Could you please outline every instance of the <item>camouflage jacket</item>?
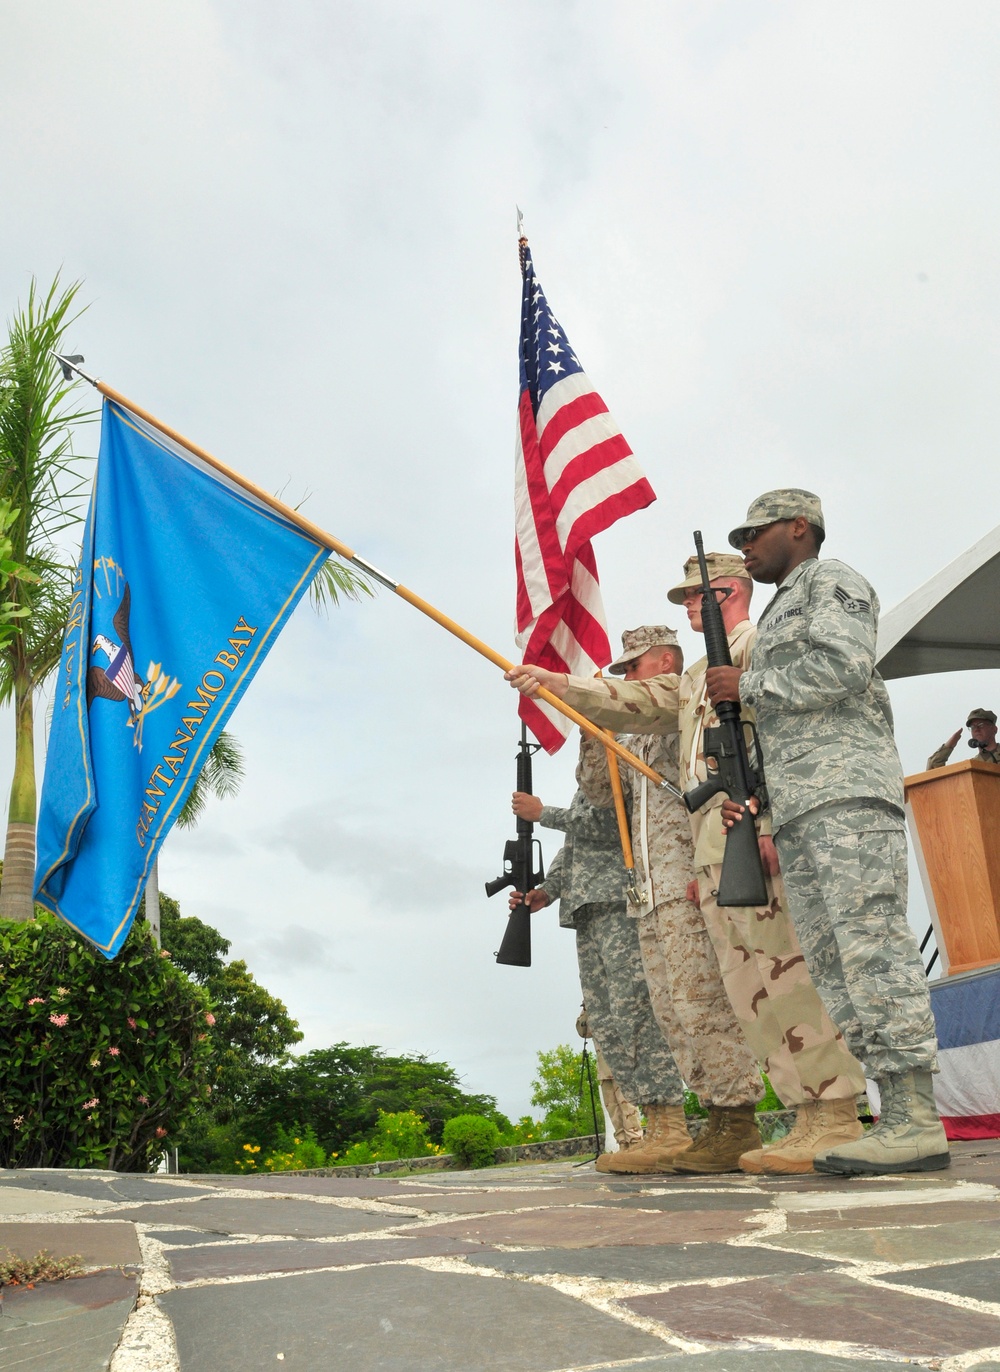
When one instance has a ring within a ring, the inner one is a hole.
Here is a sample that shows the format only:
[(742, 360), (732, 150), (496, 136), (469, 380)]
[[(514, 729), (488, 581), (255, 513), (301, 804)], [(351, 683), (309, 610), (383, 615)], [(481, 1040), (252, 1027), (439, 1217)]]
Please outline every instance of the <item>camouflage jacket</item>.
[(564, 831), (566, 842), (553, 859), (541, 887), (552, 900), (560, 899), (559, 922), (562, 927), (574, 928), (576, 911), (583, 905), (599, 903), (624, 903), (626, 879), (617, 822), (614, 813), (593, 806), (579, 790), (568, 809), (543, 806), (539, 822), (545, 827)]
[(878, 599), (866, 579), (839, 561), (808, 559), (791, 572), (761, 616), (748, 670), (740, 680), (741, 702), (756, 711), (775, 829), (817, 806), (846, 799), (875, 798), (903, 809), (902, 770), (894, 742), (891, 706), (886, 688), (875, 668)]
[[(954, 749), (946, 743), (939, 748), (927, 761), (927, 771), (947, 765)], [(972, 757), (981, 761), (1000, 765), (1000, 740), (994, 749), (979, 747)]]
[[(644, 909), (685, 899), (686, 886), (693, 876), (693, 851), (686, 811), (682, 803), (650, 782), (628, 764), (618, 764), (631, 819), (631, 830), (637, 879), (645, 899)], [(619, 735), (619, 741), (675, 785), (678, 777), (678, 737), (675, 724), (668, 732)], [(577, 779), (582, 790), (594, 804), (607, 810), (614, 806), (606, 750), (597, 740), (586, 738), (581, 742)], [(571, 684), (606, 686), (617, 695), (630, 686), (645, 684), (570, 678)], [(613, 727), (615, 711), (608, 708), (610, 699), (605, 695), (603, 722)], [(592, 716), (597, 703), (593, 696), (586, 705), (576, 705), (582, 713)], [(672, 682), (676, 694), (677, 676), (658, 679)], [(630, 904), (628, 913), (637, 915), (641, 912)]]

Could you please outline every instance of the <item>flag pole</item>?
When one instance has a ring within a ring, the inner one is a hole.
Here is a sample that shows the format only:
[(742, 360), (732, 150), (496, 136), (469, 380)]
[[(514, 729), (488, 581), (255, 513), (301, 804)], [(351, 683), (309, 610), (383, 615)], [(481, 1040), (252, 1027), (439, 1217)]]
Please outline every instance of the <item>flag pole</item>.
[[(168, 425), (101, 380), (83, 371), (79, 364), (84, 358), (53, 353), (68, 381), (75, 372), (109, 400), (134, 414), (294, 524), (312, 539), (358, 567), (505, 672), (513, 670), (516, 665), (407, 587), (382, 572), (344, 543)], [(639, 771), (659, 786), (681, 797), (681, 792), (603, 730), (545, 688), (540, 688), (537, 696), (581, 728), (587, 734), (599, 739), (622, 760)]]

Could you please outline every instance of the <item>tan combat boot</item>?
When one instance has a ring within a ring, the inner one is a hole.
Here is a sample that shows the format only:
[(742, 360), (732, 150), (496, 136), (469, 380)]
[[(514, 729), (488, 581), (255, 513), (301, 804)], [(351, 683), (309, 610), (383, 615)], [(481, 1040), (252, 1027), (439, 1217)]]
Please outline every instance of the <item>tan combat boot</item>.
[(677, 1173), (709, 1174), (740, 1171), (740, 1156), (753, 1149), (761, 1149), (762, 1143), (755, 1118), (755, 1105), (749, 1104), (733, 1107), (709, 1106), (709, 1116), (706, 1126), (694, 1146), (676, 1158), (673, 1169)]
[(607, 1157), (607, 1163), (598, 1170), (621, 1174), (643, 1174), (672, 1172), (674, 1157), (692, 1146), (693, 1141), (687, 1129), (683, 1105), (650, 1105), (645, 1107), (648, 1124), (645, 1137), (641, 1143), (602, 1158)]
[(802, 1103), (797, 1109), (794, 1125), (788, 1134), (771, 1145), (744, 1154), (740, 1160), (740, 1169), (747, 1173), (789, 1175), (814, 1172), (813, 1159), (820, 1153), (859, 1139), (865, 1131), (857, 1117), (856, 1100), (853, 1096), (847, 1099), (821, 1100)]
[(595, 1169), (599, 1172), (607, 1172), (612, 1170), (611, 1162), (621, 1154), (628, 1153), (633, 1156), (645, 1147), (645, 1138), (629, 1139), (625, 1138), (619, 1139), (616, 1134), (616, 1140), (619, 1146), (617, 1152), (611, 1153), (602, 1153), (595, 1161)]
[(877, 1125), (855, 1142), (839, 1145), (814, 1158), (814, 1171), (827, 1174), (879, 1174), (939, 1170), (950, 1165), (948, 1142), (934, 1102), (932, 1073), (926, 1070), (912, 1070), (878, 1080), (883, 1110)]

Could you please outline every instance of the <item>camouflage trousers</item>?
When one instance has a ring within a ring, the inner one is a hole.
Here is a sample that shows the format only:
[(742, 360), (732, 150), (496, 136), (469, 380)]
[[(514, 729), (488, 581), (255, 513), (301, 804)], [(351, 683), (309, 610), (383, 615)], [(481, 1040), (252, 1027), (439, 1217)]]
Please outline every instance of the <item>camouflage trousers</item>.
[(764, 1092), (756, 1061), (742, 1033), (723, 985), (719, 962), (698, 908), (684, 898), (665, 902), (638, 917), (639, 943), (653, 1010), (686, 1084), (703, 1102), (727, 1107), (760, 1101)]
[(822, 805), (783, 825), (774, 835), (792, 916), (814, 982), (833, 1019), (871, 1078), (879, 1079), (915, 1068), (936, 1071), (936, 1034), (924, 970), (914, 934), (906, 921), (907, 849), (903, 817), (894, 807), (880, 802), (861, 800)]
[(624, 903), (595, 903), (584, 905), (575, 913), (577, 954), (581, 984), (590, 1030), (626, 1099), (642, 1105), (682, 1103), (684, 1090), (676, 1064), (651, 1007), (634, 919), (627, 915)]
[(639, 1142), (643, 1136), (643, 1128), (638, 1107), (628, 1100), (613, 1075), (595, 1039), (597, 1061), (597, 1071), (604, 1108), (612, 1127), (615, 1138), (619, 1145), (629, 1142)]
[(700, 867), (698, 877), (701, 913), (718, 958), (725, 989), (745, 1037), (781, 1101), (792, 1108), (807, 1100), (852, 1098), (865, 1090), (864, 1074), (826, 1010), (812, 982), (795, 930), (789, 917), (781, 877), (768, 878), (769, 904), (764, 907), (720, 907), (716, 900), (722, 865)]

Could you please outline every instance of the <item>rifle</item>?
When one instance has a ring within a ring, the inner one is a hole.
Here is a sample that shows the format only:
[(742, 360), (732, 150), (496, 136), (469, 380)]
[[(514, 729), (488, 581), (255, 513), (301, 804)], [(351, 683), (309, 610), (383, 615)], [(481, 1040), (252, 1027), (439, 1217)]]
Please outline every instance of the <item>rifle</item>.
[[(684, 801), (690, 813), (698, 810), (719, 792), (724, 792), (733, 800), (745, 806), (750, 798), (756, 796), (766, 804), (760, 744), (754, 723), (742, 719), (739, 702), (722, 701), (715, 708), (719, 721), (718, 726), (704, 729), (703, 746), (709, 778), (684, 794)], [(717, 901), (720, 906), (759, 906), (767, 903), (768, 897), (753, 815), (747, 808), (745, 821), (734, 825), (728, 830)], [(718, 595), (728, 595), (728, 589), (717, 592), (712, 589), (706, 563), (701, 531), (695, 531), (694, 538), (702, 581), (702, 619), (708, 666), (733, 666)], [(747, 742), (748, 731), (758, 765), (751, 762)]]
[[(486, 893), (489, 898), (510, 886), (524, 896), (545, 878), (540, 843), (533, 836), (533, 822), (516, 817), (516, 839), (505, 842), (503, 874), (485, 884)], [(495, 961), (500, 964), (529, 967), (531, 963), (530, 909), (523, 899), (509, 914), (507, 928)], [(516, 769), (516, 790), (532, 795), (532, 755), (541, 745), (528, 743), (526, 729), (522, 722)]]

